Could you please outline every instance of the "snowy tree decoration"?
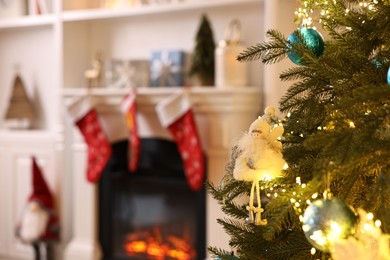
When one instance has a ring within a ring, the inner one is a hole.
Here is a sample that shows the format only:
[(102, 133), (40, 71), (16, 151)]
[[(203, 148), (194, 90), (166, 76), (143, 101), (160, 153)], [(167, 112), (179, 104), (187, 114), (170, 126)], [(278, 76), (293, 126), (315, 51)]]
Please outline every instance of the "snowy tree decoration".
[[(267, 107), (265, 110), (265, 114), (254, 121), (250, 126), (248, 132), (241, 137), (237, 144), (239, 151), (233, 172), (233, 176), (237, 180), (252, 182), (249, 206), (246, 207), (250, 214), (246, 221), (258, 225), (266, 225), (267, 221), (261, 219), (261, 213), (265, 210), (261, 208), (259, 181), (264, 180), (269, 180), (273, 178), (281, 176), (283, 168), (287, 166), (281, 152), (282, 145), (279, 140), (284, 131), (283, 125), (271, 125), (271, 118), (274, 117), (275, 111), (274, 107)], [(257, 194), (257, 207), (254, 207), (254, 197), (255, 189)]]

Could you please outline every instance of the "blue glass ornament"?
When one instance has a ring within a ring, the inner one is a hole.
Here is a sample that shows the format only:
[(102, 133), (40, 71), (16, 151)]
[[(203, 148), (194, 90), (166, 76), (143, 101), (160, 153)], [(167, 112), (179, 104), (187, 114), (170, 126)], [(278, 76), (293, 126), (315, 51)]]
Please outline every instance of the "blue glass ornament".
[(354, 211), (346, 204), (340, 200), (335, 198), (333, 199), (320, 199), (313, 202), (305, 211), (303, 217), (303, 225), (302, 227), (305, 235), (309, 242), (317, 249), (327, 252), (331, 251), (335, 242), (341, 239), (344, 239), (355, 233), (358, 220), (358, 218)]
[[(312, 28), (302, 27), (297, 30), (297, 31), (303, 40), (303, 44), (305, 44), (312, 52), (315, 56), (319, 57), (323, 53), (324, 49), (324, 41), (322, 36), (319, 32)], [(298, 65), (305, 65), (303, 60), (301, 56), (295, 52), (291, 51), (292, 46), (288, 44), (287, 49), (287, 54), (290, 60), (294, 63)], [(289, 41), (294, 44), (302, 44), (296, 32), (293, 32), (288, 38)]]
[(390, 86), (390, 69), (389, 67), (387, 74), (387, 84), (389, 84)]

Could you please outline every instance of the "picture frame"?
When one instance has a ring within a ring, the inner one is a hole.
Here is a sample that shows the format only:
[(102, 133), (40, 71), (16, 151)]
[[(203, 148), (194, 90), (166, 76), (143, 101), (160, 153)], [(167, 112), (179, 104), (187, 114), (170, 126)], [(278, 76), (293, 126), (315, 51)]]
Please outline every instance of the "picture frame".
[(142, 87), (148, 87), (150, 84), (150, 69), (149, 60), (137, 59), (130, 60), (122, 59), (111, 59), (107, 64), (106, 68), (105, 77), (107, 86), (111, 88), (119, 88)]

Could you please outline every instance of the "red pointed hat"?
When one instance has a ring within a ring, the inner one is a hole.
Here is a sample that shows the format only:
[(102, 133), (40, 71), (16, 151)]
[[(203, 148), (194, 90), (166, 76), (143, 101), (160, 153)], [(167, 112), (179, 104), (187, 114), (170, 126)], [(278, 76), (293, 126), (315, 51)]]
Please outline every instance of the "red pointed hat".
[(45, 231), (39, 239), (42, 241), (57, 240), (59, 239), (59, 220), (54, 210), (54, 199), (38, 165), (37, 165), (35, 157), (32, 157), (32, 181), (33, 189), (32, 193), (29, 198), (28, 202), (34, 201), (38, 202), (49, 214), (49, 218), (46, 227)]
[(32, 179), (33, 189), (32, 193), (29, 198), (29, 202), (32, 201), (36, 201), (39, 203), (48, 210), (53, 210), (54, 206), (53, 197), (44, 178), (40, 169), (36, 162), (36, 161), (35, 157), (32, 157), (32, 175), (33, 173)]

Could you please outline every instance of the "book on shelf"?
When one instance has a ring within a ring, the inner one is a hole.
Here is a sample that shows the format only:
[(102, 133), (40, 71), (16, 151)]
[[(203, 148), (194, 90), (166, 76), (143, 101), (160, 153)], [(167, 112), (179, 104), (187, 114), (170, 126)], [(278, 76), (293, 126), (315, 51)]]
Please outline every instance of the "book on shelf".
[(52, 12), (52, 1), (50, 0), (28, 0), (28, 10), (29, 15), (43, 15), (48, 14)]

